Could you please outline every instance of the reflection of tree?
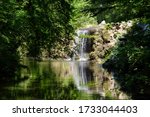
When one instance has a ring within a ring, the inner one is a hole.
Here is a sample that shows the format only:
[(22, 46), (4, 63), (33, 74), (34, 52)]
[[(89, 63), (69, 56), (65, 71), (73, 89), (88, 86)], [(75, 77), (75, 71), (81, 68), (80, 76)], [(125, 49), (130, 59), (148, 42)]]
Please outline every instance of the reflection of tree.
[(96, 64), (92, 64), (91, 67), (92, 72), (93, 70), (94, 83), (96, 84), (94, 88), (95, 88), (95, 93), (100, 94), (102, 96), (103, 96), (104, 99), (126, 99), (128, 98), (126, 94), (124, 92), (120, 91), (120, 87), (113, 77), (112, 73), (110, 73), (106, 70)]
[[(14, 86), (8, 86), (2, 89), (1, 90), (0, 95), (1, 99), (57, 99), (63, 100), (66, 99), (87, 99), (91, 97), (86, 96), (86, 94), (79, 91), (78, 91), (71, 77), (67, 79), (60, 79), (60, 77), (62, 78), (63, 76), (59, 76), (52, 71), (55, 70), (51, 68), (51, 63), (49, 62), (39, 62), (32, 60), (29, 61), (25, 61), (25, 63), (29, 66), (30, 72), (31, 70), (30, 78), (23, 82), (22, 83), (14, 84)], [(62, 63), (61, 61), (60, 64)], [(58, 65), (57, 67), (59, 67)]]

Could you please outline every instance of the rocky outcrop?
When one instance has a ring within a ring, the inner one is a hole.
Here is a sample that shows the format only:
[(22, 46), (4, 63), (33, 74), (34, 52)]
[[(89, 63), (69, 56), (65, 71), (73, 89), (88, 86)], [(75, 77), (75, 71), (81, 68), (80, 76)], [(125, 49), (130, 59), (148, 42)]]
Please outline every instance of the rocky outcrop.
[(92, 50), (89, 54), (89, 59), (92, 60), (100, 62), (100, 63), (104, 61), (103, 60), (107, 58), (111, 50), (115, 45), (118, 41), (122, 41), (124, 40), (119, 40), (120, 38), (124, 38), (123, 37), (130, 29), (133, 24), (133, 22), (132, 21), (117, 23), (107, 23), (104, 21), (103, 21), (96, 27), (86, 28), (88, 29), (90, 33), (89, 33), (91, 37), (93, 43)]

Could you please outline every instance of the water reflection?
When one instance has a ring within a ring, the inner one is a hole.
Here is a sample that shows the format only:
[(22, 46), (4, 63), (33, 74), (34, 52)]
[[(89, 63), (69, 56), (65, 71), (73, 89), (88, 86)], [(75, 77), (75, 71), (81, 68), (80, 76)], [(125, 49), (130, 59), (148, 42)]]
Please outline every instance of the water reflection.
[(128, 99), (127, 95), (124, 93), (120, 91), (120, 89), (119, 85), (115, 80), (112, 74), (108, 72), (104, 69), (103, 69), (101, 65), (94, 63), (87, 62), (83, 61), (85, 62), (73, 62), (72, 69), (74, 70), (72, 70), (74, 77), (74, 79), (76, 83), (78, 90), (82, 90), (89, 94), (96, 95), (101, 97), (101, 99)]
[(124, 93), (119, 90), (119, 86), (115, 81), (112, 74), (103, 69), (99, 64), (96, 64), (88, 62), (82, 62), (76, 61), (72, 62), (72, 61), (68, 62), (64, 61), (47, 61), (39, 62), (32, 60), (25, 60), (24, 63), (25, 64), (29, 66), (29, 70), (23, 69), (22, 72), (22, 77), (29, 77), (28, 79), (19, 83), (15, 83), (8, 86), (3, 86), (5, 87), (0, 88), (0, 98), (3, 99), (128, 99), (128, 98)]

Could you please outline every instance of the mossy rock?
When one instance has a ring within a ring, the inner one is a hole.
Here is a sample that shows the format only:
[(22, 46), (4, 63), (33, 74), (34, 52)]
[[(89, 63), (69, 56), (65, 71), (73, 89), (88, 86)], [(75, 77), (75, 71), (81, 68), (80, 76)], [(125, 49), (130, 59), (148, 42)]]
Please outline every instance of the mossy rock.
[(110, 38), (110, 33), (106, 30), (105, 30), (101, 33), (103, 34), (102, 37), (104, 41), (108, 41)]

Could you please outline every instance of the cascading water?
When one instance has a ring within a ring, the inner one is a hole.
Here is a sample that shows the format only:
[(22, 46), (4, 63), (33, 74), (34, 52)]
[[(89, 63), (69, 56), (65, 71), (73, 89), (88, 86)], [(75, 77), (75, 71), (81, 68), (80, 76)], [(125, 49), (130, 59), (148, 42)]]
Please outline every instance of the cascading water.
[(75, 39), (76, 49), (75, 49), (77, 54), (76, 55), (75, 57), (78, 56), (77, 59), (78, 57), (78, 61), (74, 61), (72, 67), (74, 74), (73, 72), (74, 76), (74, 79), (76, 83), (77, 87), (79, 90), (83, 90), (87, 92), (91, 92), (90, 91), (88, 88), (88, 86), (86, 86), (89, 81), (90, 75), (86, 75), (90, 73), (88, 69), (87, 71), (88, 57), (87, 47), (88, 39), (84, 36), (87, 35), (89, 31), (85, 29), (81, 29), (83, 30), (79, 30), (77, 31), (77, 35)]
[(86, 61), (88, 59), (87, 48), (87, 38), (84, 36), (88, 34), (88, 30), (78, 30), (77, 33), (77, 37), (75, 38), (76, 48), (77, 46), (77, 51), (79, 59), (79, 61)]

